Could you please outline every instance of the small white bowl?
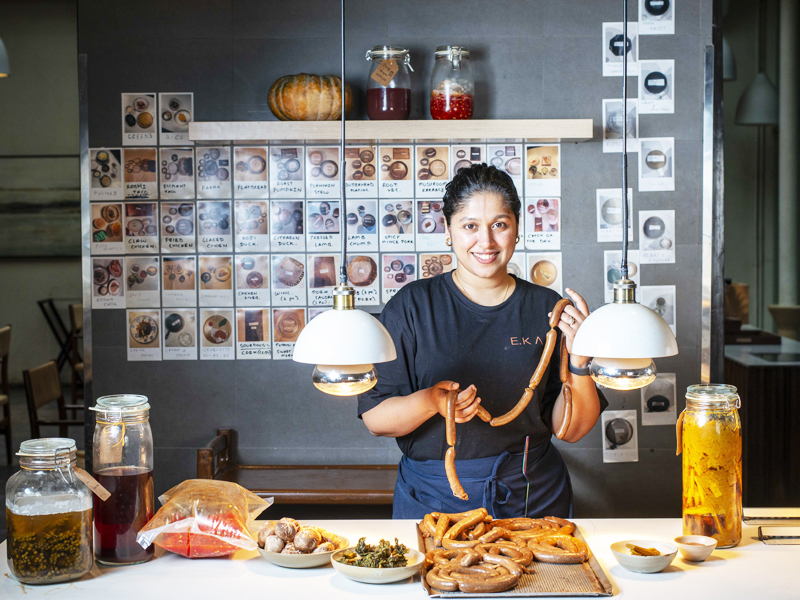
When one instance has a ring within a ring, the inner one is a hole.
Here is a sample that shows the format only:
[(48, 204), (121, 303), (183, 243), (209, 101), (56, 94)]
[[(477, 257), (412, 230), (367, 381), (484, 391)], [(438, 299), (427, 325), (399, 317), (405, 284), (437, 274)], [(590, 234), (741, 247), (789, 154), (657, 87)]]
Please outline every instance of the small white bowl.
[[(327, 552), (304, 554), (285, 554), (265, 551), (264, 549), (259, 547), (258, 550), (262, 557), (269, 562), (278, 566), (286, 568), (299, 568), (299, 569), (320, 567), (326, 565), (330, 560), (331, 555), (338, 551), (336, 550)], [(349, 544), (349, 540), (341, 536), (330, 535), (336, 539), (337, 548), (341, 549), (346, 548)]]
[(337, 560), (345, 551), (354, 551), (355, 546), (334, 552), (330, 559), (331, 563), (336, 570), (347, 577), (359, 582), (371, 584), (383, 584), (399, 582), (412, 577), (420, 568), (424, 559), (424, 554), (410, 547), (406, 555), (407, 565), (403, 567), (379, 568), (359, 567), (338, 562)]
[(683, 558), (690, 561), (701, 562), (707, 559), (715, 549), (718, 541), (712, 537), (696, 535), (685, 535), (674, 538), (675, 543), (676, 543)]
[[(626, 540), (614, 543), (610, 547), (615, 558), (620, 565), (630, 571), (638, 573), (655, 573), (663, 571), (670, 565), (678, 552), (678, 548), (672, 543), (649, 540)], [(660, 552), (662, 556), (644, 556), (632, 555), (626, 544), (631, 544), (645, 548), (654, 548)]]

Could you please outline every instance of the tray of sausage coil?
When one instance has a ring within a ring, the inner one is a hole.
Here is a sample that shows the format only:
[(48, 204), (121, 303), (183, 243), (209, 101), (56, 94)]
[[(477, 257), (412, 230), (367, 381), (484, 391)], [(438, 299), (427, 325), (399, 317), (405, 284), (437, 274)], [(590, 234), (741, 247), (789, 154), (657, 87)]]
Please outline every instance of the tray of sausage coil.
[(552, 517), (541, 518), (493, 519), (484, 508), (459, 514), (429, 513), (417, 526), (419, 549), (427, 555), (421, 573), (422, 585), (431, 597), (484, 597), (488, 595), (506, 597), (608, 596), (613, 595), (612, 586), (606, 574), (589, 549), (578, 527), (569, 521)]

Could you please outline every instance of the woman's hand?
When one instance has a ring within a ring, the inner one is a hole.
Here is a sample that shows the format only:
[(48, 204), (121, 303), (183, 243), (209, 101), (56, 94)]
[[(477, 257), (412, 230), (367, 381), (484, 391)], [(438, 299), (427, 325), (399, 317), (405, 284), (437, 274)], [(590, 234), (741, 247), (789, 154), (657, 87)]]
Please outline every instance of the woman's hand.
[[(475, 415), (480, 404), (481, 400), (477, 395), (477, 389), (475, 385), (471, 385), (466, 389), (461, 391), (457, 396), (455, 417), (456, 423), (464, 423), (470, 421)], [(442, 417), (447, 418), (447, 410), (446, 406), (447, 396), (450, 391), (459, 389), (459, 384), (451, 381), (442, 381), (427, 389), (428, 400), (434, 408)]]
[(572, 346), (575, 335), (583, 322), (590, 314), (587, 303), (579, 294), (569, 288), (565, 288), (566, 292), (572, 300), (575, 306), (571, 305), (564, 308), (557, 326), (565, 337), (566, 341), (567, 349), (570, 354), (570, 363), (577, 368), (585, 368), (589, 363), (591, 357), (585, 357), (572, 354)]

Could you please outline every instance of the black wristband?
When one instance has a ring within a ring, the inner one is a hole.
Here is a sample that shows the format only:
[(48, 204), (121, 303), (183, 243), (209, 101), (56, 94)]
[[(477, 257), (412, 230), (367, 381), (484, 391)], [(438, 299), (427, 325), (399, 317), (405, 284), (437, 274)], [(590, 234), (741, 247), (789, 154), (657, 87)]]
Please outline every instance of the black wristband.
[(569, 360), (568, 366), (570, 373), (579, 376), (586, 376), (590, 375), (590, 368), (589, 366), (582, 368), (575, 367)]

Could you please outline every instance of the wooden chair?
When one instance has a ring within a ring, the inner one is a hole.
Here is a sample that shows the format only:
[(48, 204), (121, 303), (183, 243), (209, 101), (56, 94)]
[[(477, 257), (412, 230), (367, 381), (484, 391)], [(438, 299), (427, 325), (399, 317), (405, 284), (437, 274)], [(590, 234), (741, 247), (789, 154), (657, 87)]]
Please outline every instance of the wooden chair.
[(5, 442), (8, 464), (12, 465), (12, 441), (9, 388), (8, 370), (11, 336), (11, 324), (0, 329), (0, 405), (3, 409), (3, 417), (0, 421), (0, 430), (5, 434)]
[[(83, 409), (83, 404), (66, 404), (63, 395), (57, 366), (54, 360), (38, 367), (23, 371), (23, 376), (27, 399), (32, 438), (41, 438), (40, 426), (59, 426), (59, 437), (68, 437), (68, 426), (83, 426), (84, 422), (80, 419), (67, 419), (67, 410)], [(54, 420), (39, 419), (37, 410), (53, 401), (57, 401), (59, 418)]]
[(231, 429), (218, 429), (216, 437), (205, 447), (197, 450), (197, 478), (222, 480), (236, 483), (263, 498), (272, 497), (276, 504), (353, 505), (392, 505), (397, 473), (397, 465), (240, 465), (235, 462), (236, 432)]
[[(75, 403), (79, 399), (84, 398), (83, 389), (83, 381), (84, 363), (79, 350), (79, 346), (83, 339), (83, 308), (81, 304), (70, 304), (69, 311), (71, 326), (71, 347), (70, 354), (71, 376), (71, 402)], [(73, 409), (71, 417), (76, 418), (76, 413)]]

